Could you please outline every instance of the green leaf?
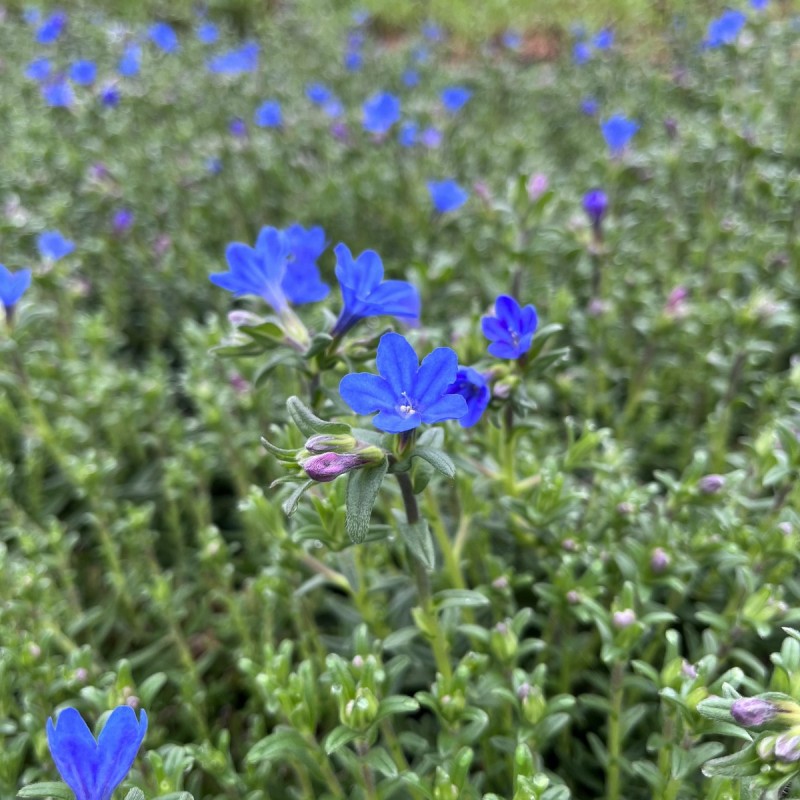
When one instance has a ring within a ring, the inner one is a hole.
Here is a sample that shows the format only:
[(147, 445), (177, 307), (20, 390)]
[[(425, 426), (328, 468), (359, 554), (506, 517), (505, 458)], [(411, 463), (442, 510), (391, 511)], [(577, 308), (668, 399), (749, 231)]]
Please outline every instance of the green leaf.
[(433, 541), (429, 527), (426, 520), (420, 520), (414, 524), (400, 523), (400, 531), (409, 549), (416, 558), (431, 572), (435, 567), (435, 553)]
[(323, 746), (327, 755), (331, 755), (342, 747), (355, 739), (359, 736), (358, 732), (344, 725), (339, 725), (330, 732), (324, 741)]
[(325, 351), (333, 340), (333, 337), (326, 333), (320, 332), (314, 336), (308, 349), (303, 356), (307, 359), (312, 358), (318, 354)]
[(306, 436), (311, 436), (318, 433), (326, 433), (339, 434), (350, 433), (351, 427), (345, 423), (340, 423), (325, 421), (314, 415), (308, 407), (296, 396), (292, 396), (287, 401), (287, 408), (297, 428)]
[(286, 499), (282, 502), (282, 509), (287, 516), (292, 516), (297, 509), (300, 499), (304, 493), (314, 482), (313, 480), (309, 479), (298, 485)]
[(277, 323), (267, 321), (255, 326), (239, 326), (237, 330), (249, 336), (255, 340), (271, 344), (284, 342), (285, 336), (285, 332)]
[(411, 455), (412, 459), (416, 457), (424, 460), (429, 463), (432, 467), (447, 477), (453, 479), (456, 474), (455, 464), (449, 456), (441, 450), (429, 448), (421, 448), (417, 447)]
[(281, 728), (258, 742), (251, 748), (246, 757), (246, 762), (251, 763), (281, 759), (291, 759), (298, 758), (308, 750), (308, 744), (296, 729)]
[(67, 785), (61, 782), (40, 782), (26, 786), (19, 790), (17, 794), (17, 798), (51, 798), (54, 800), (73, 800), (74, 796), (72, 792)]
[(355, 470), (349, 473), (346, 494), (346, 530), (351, 540), (355, 543), (362, 543), (369, 531), (369, 525), (373, 507), (388, 467), (388, 459), (384, 458), (382, 462), (376, 466)]
[(142, 707), (148, 707), (152, 705), (153, 700), (166, 683), (168, 679), (166, 673), (162, 672), (158, 672), (150, 676), (142, 682), (138, 689), (138, 695), (141, 701)]
[(370, 767), (382, 775), (389, 778), (394, 778), (399, 774), (399, 770), (387, 751), (382, 747), (372, 747), (366, 756), (365, 761)]
[(436, 608), (440, 611), (449, 608), (467, 607), (472, 608), (486, 606), (490, 604), (489, 598), (477, 591), (464, 589), (442, 590), (434, 595), (434, 601)]
[(381, 701), (374, 721), (377, 722), (387, 717), (399, 714), (415, 713), (420, 707), (418, 701), (411, 697), (399, 695), (387, 697)]
[(739, 752), (729, 756), (714, 759), (706, 763), (701, 770), (706, 777), (722, 776), (732, 778), (741, 778), (758, 774), (761, 770), (762, 763), (756, 751), (755, 745), (751, 744)]
[(125, 796), (125, 800), (146, 800), (144, 793), (138, 788), (131, 788)]
[(260, 440), (262, 445), (273, 455), (280, 461), (296, 463), (297, 449), (283, 449), (271, 444), (265, 437), (261, 437)]
[(273, 372), (275, 368), (286, 362), (296, 361), (296, 353), (292, 351), (280, 350), (273, 354), (258, 368), (253, 379), (253, 387), (260, 388)]

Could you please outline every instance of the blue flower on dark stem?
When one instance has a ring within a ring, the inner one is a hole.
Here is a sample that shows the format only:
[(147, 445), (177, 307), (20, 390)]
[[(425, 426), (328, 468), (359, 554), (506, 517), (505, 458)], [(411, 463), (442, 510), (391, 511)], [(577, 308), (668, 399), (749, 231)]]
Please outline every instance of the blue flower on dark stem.
[(74, 251), (75, 247), (74, 243), (64, 237), (58, 230), (42, 232), (37, 238), (37, 247), (40, 254), (43, 258), (53, 261), (56, 261), (70, 254)]
[(118, 64), (118, 71), (122, 76), (127, 77), (135, 76), (139, 72), (140, 68), (141, 48), (136, 45), (130, 45), (124, 52)]
[(256, 110), (254, 114), (254, 121), (257, 126), (262, 127), (280, 127), (282, 124), (282, 113), (280, 103), (275, 100), (267, 100), (260, 106)]
[(470, 367), (459, 367), (455, 380), (448, 388), (446, 393), (461, 395), (467, 403), (467, 411), (465, 415), (459, 418), (460, 425), (465, 428), (470, 427), (477, 423), (490, 402), (491, 394), (487, 381), (481, 373)]
[(746, 16), (743, 12), (735, 10), (727, 10), (719, 17), (711, 21), (708, 26), (706, 38), (703, 45), (708, 48), (717, 48), (726, 45), (734, 44), (746, 22)]
[(417, 289), (408, 282), (396, 280), (383, 281), (384, 270), (380, 257), (375, 251), (366, 250), (355, 259), (347, 246), (341, 243), (334, 248), (337, 261), (335, 272), (340, 285), (343, 299), (343, 308), (331, 333), (335, 336), (341, 336), (354, 326), (361, 319), (374, 316), (392, 316), (409, 320), (416, 320), (420, 312), (420, 298)]
[(173, 28), (168, 24), (164, 22), (159, 22), (150, 26), (148, 30), (148, 36), (154, 44), (166, 53), (171, 53), (179, 50), (179, 44), (177, 36)]
[(378, 345), (376, 363), (379, 375), (368, 373), (355, 373), (347, 375), (340, 382), (339, 390), (342, 397), (355, 413), (366, 415), (378, 412), (372, 423), (379, 429), (391, 433), (401, 433), (417, 428), (421, 423), (430, 424), (446, 420), (462, 418), (468, 412), (466, 400), (460, 394), (447, 394), (448, 388), (456, 378), (458, 367), (456, 352), (449, 348), (436, 348), (419, 363), (415, 351), (405, 338), (398, 334), (389, 332), (383, 335)]
[(209, 22), (205, 22), (199, 26), (197, 33), (197, 37), (200, 42), (206, 44), (211, 44), (217, 41), (219, 34), (217, 26)]
[(640, 127), (638, 122), (630, 120), (623, 115), (618, 114), (612, 116), (601, 124), (601, 130), (612, 155), (619, 155), (626, 147), (630, 140)]
[(456, 210), (462, 206), (468, 200), (469, 194), (454, 180), (449, 179), (441, 181), (429, 181), (427, 185), (432, 201), (437, 212), (441, 213), (445, 213)]
[(5, 308), (7, 315), (11, 312), (17, 303), (30, 286), (31, 282), (32, 274), (30, 269), (24, 269), (20, 270), (15, 273), (11, 273), (4, 265), (0, 264), (0, 303)]
[(63, 12), (55, 12), (48, 17), (42, 24), (37, 31), (36, 36), (36, 41), (41, 44), (50, 44), (55, 42), (59, 38), (67, 23), (67, 15)]
[(608, 205), (608, 199), (606, 193), (598, 187), (589, 191), (584, 195), (582, 203), (584, 210), (595, 228), (599, 227), (602, 220), (606, 213)]
[(363, 125), (365, 130), (378, 135), (386, 133), (401, 117), (400, 99), (391, 93), (383, 92), (374, 95), (363, 104)]
[(52, 68), (52, 62), (47, 58), (39, 58), (30, 62), (27, 66), (24, 73), (25, 77), (37, 81), (45, 80), (51, 74)]
[(457, 86), (447, 88), (442, 91), (441, 96), (442, 103), (445, 109), (451, 113), (456, 113), (468, 102), (472, 95), (471, 91), (464, 87)]
[(527, 353), (531, 346), (533, 337), (538, 325), (538, 317), (534, 305), (527, 305), (523, 309), (513, 297), (502, 295), (495, 300), (495, 316), (486, 316), (482, 318), (482, 332), (491, 342), (488, 348), (489, 354), (497, 358), (517, 359)]
[(147, 730), (147, 715), (143, 710), (137, 720), (135, 711), (128, 706), (120, 706), (112, 711), (97, 740), (75, 708), (65, 708), (58, 716), (56, 723), (48, 719), (46, 727), (48, 744), (54, 761), (60, 775), (75, 794), (76, 800), (110, 800), (115, 789), (124, 780), (131, 768)]
[(79, 60), (72, 64), (69, 71), (69, 78), (78, 85), (91, 85), (95, 81), (97, 73), (97, 67), (94, 61), (87, 60)]
[(313, 103), (317, 105), (324, 105), (332, 96), (331, 90), (323, 84), (319, 83), (311, 83), (306, 86), (305, 93), (308, 99)]
[(51, 107), (61, 107), (66, 108), (71, 106), (74, 101), (74, 95), (71, 86), (62, 76), (51, 82), (41, 85), (41, 94), (46, 104)]
[(236, 74), (256, 70), (258, 65), (259, 47), (257, 43), (251, 42), (238, 48), (219, 55), (207, 61), (207, 67), (210, 72), (220, 74)]

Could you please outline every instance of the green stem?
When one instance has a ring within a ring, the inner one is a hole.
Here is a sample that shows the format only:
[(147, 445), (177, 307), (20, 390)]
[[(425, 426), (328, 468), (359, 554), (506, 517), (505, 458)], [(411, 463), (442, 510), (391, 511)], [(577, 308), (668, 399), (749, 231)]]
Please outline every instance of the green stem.
[(608, 722), (607, 741), (608, 759), (609, 757), (606, 788), (606, 800), (620, 800), (620, 765), (622, 738), (621, 722), (623, 699), (623, 687), (625, 672), (625, 664), (617, 661), (612, 667), (610, 683), (610, 709)]

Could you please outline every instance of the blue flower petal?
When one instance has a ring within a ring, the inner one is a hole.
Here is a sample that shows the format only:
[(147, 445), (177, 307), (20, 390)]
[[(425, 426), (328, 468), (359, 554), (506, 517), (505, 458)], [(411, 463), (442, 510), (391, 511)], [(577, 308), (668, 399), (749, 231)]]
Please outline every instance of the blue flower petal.
[(340, 243), (334, 249), (337, 260), (335, 271), (336, 276), (343, 288), (347, 287), (356, 298), (365, 299), (382, 281), (384, 272), (382, 262), (379, 255), (375, 251), (369, 250), (363, 252), (358, 258), (354, 260), (351, 252), (345, 244)]
[(420, 299), (418, 291), (414, 286), (404, 281), (391, 281), (383, 282), (369, 294), (368, 302), (364, 304), (362, 316), (378, 316), (383, 315), (415, 319), (420, 315)]
[(422, 422), (429, 424), (452, 419), (459, 419), (466, 415), (468, 411), (467, 401), (460, 395), (454, 394), (447, 394), (440, 398), (435, 402), (424, 409), (421, 414)]
[(489, 354), (497, 358), (508, 359), (515, 359), (519, 357), (520, 353), (518, 348), (506, 342), (500, 341), (496, 341), (489, 345), (488, 350)]
[(340, 382), (339, 389), (340, 395), (355, 413), (365, 415), (374, 413), (378, 411), (393, 409), (396, 403), (396, 398), (389, 385), (382, 377), (368, 373), (355, 373), (344, 376)]
[(400, 433), (408, 431), (418, 427), (423, 421), (422, 416), (416, 412), (406, 416), (400, 414), (394, 411), (385, 411), (378, 414), (373, 420), (374, 427), (389, 433)]
[(76, 800), (94, 800), (96, 793), (95, 773), (97, 757), (97, 745), (93, 735), (77, 710), (73, 708), (65, 708), (59, 714), (55, 724), (52, 719), (47, 719), (46, 730), (48, 743), (56, 768), (63, 779), (76, 795)]
[(135, 711), (128, 706), (119, 706), (112, 711), (97, 741), (100, 758), (99, 768), (96, 775), (96, 784), (99, 797), (110, 797), (114, 790), (124, 779), (130, 770), (147, 730), (147, 714), (142, 710), (140, 722), (136, 717)]
[(379, 374), (389, 383), (396, 401), (413, 390), (419, 366), (418, 358), (413, 348), (404, 337), (396, 333), (390, 332), (381, 337), (377, 350), (376, 362)]
[(507, 327), (496, 317), (487, 317), (482, 318), (481, 323), (482, 331), (485, 337), (491, 340), (495, 340), (507, 338), (509, 334)]
[(456, 354), (452, 349), (445, 347), (440, 347), (435, 349), (424, 358), (417, 372), (416, 380), (412, 390), (412, 397), (420, 403), (423, 409), (423, 418), (431, 403), (441, 397), (455, 380), (458, 369), (458, 359)]
[(522, 317), (522, 312), (519, 303), (513, 298), (505, 295), (501, 295), (496, 299), (495, 306), (495, 312), (497, 317), (501, 320), (506, 321), (507, 327), (516, 330), (521, 329)]

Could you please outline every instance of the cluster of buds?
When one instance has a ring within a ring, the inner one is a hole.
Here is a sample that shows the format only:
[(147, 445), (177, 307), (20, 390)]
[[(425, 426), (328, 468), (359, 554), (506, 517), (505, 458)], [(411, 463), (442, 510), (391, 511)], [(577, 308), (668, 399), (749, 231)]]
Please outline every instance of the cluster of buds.
[(738, 698), (733, 702), (730, 712), (735, 722), (744, 727), (759, 730), (767, 729), (772, 732), (758, 740), (756, 748), (762, 762), (777, 762), (777, 764), (795, 764), (800, 761), (800, 705), (789, 699), (772, 700), (765, 697)]
[(344, 474), (360, 468), (379, 465), (386, 456), (382, 448), (360, 441), (350, 434), (317, 434), (307, 439), (304, 448), (297, 453), (297, 462), (309, 478), (317, 482), (329, 482)]
[(331, 691), (337, 702), (341, 724), (355, 731), (365, 733), (374, 722), (379, 710), (382, 685), (386, 677), (382, 666), (376, 656), (369, 654), (365, 656), (357, 655), (349, 662), (337, 655), (330, 655), (326, 663), (332, 682)]

